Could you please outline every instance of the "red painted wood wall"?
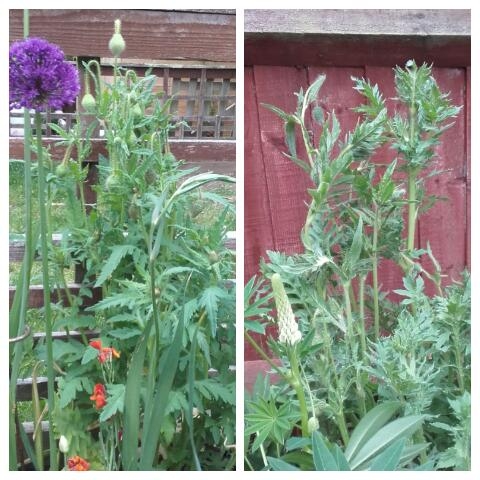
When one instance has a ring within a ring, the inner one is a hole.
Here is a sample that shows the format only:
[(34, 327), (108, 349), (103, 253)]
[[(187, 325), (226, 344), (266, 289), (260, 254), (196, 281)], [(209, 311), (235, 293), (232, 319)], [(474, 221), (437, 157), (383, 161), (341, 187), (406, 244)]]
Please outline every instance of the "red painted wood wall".
[[(389, 114), (398, 106), (392, 98), (394, 94), (393, 67), (398, 64), (403, 66), (413, 50), (418, 65), (425, 61), (436, 64), (432, 72), (442, 91), (449, 91), (454, 104), (464, 106), (453, 127), (445, 133), (438, 149), (434, 167), (448, 171), (427, 181), (427, 193), (447, 197), (446, 201), (439, 202), (420, 219), (417, 230), (417, 246), (424, 247), (429, 242), (446, 275), (444, 285), (458, 278), (463, 269), (470, 266), (470, 78), (469, 55), (465, 50), (465, 45), (448, 44), (437, 50), (411, 42), (410, 48), (402, 43), (394, 50), (383, 49), (380, 42), (372, 45), (350, 42), (327, 45), (335, 52), (333, 58), (318, 45), (306, 46), (324, 54), (301, 55), (306, 64), (296, 65), (299, 56), (285, 48), (288, 43), (277, 39), (257, 40), (246, 41), (245, 55), (245, 282), (258, 271), (259, 261), (268, 249), (292, 253), (302, 251), (299, 233), (306, 217), (308, 196), (305, 189), (310, 186), (308, 176), (281, 153), (286, 151), (282, 120), (260, 104), (265, 103), (272, 104), (288, 112), (296, 109), (296, 98), (292, 93), (308, 86), (321, 72), (327, 77), (319, 95), (320, 105), (328, 111), (334, 110), (341, 125), (343, 134), (354, 127), (359, 116), (350, 110), (363, 99), (352, 87), (351, 76), (365, 77), (378, 84), (387, 100)], [(401, 273), (385, 261), (381, 266), (381, 282), (385, 291), (401, 287)], [(383, 147), (374, 160), (386, 163), (394, 159), (395, 151)], [(253, 350), (245, 345), (245, 361), (258, 358)], [(345, 65), (342, 59), (347, 57), (350, 65)], [(297, 150), (301, 143), (297, 137)], [(303, 48), (300, 42), (296, 48)]]

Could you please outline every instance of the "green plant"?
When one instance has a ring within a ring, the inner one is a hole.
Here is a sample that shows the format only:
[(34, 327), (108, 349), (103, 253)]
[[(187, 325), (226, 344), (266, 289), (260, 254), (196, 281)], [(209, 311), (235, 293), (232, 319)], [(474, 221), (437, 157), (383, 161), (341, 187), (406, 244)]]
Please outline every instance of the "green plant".
[[(415, 249), (413, 242), (416, 220), (436, 199), (425, 195), (424, 182), (427, 177), (439, 173), (431, 170), (431, 162), (442, 133), (451, 125), (446, 121), (459, 113), (460, 107), (452, 106), (447, 95), (440, 91), (428, 66), (409, 61), (404, 69), (397, 67), (394, 71), (398, 99), (407, 107), (407, 117), (398, 112), (388, 115), (381, 92), (366, 80), (353, 78), (354, 87), (365, 99), (365, 103), (354, 110), (362, 116), (354, 130), (346, 133), (340, 143), (341, 129), (335, 114), (325, 116), (316, 98), (326, 77), (321, 75), (306, 90), (297, 92), (297, 110), (290, 114), (270, 105), (266, 106), (284, 121), (288, 157), (309, 175), (313, 183), (305, 224), (300, 234), (304, 253), (289, 255), (279, 252), (267, 252), (268, 259), (261, 261), (262, 276), (249, 282), (245, 289), (246, 338), (261, 357), (268, 361), (280, 379), (267, 398), (275, 399), (274, 408), (280, 412), (285, 401), (298, 413), (301, 424), (290, 420), (290, 431), (300, 428), (305, 441), (295, 440), (298, 450), (295, 454), (303, 458), (308, 448), (309, 427), (318, 425), (328, 445), (342, 444), (346, 449), (364, 418), (387, 402), (397, 402), (405, 418), (421, 418), (427, 421), (413, 434), (416, 444), (426, 446), (419, 451), (420, 457), (408, 468), (444, 468), (446, 463), (436, 463), (437, 453), (453, 447), (431, 422), (436, 414), (446, 419), (451, 428), (462, 424), (452, 413), (448, 402), (470, 389), (470, 284), (467, 272), (462, 282), (443, 288), (441, 268), (430, 247)], [(294, 347), (284, 345), (281, 332), (282, 314), (276, 297), (277, 319), (272, 321), (268, 282), (280, 278), (300, 333)], [(403, 288), (394, 291), (403, 299), (395, 303), (381, 287), (378, 276), (379, 265), (385, 258), (393, 261), (404, 270)], [(284, 458), (289, 440), (266, 436), (261, 457)], [(372, 153), (387, 143), (399, 154), (389, 164), (380, 166), (371, 161)], [(392, 469), (403, 448), (399, 441), (388, 448)], [(256, 457), (259, 446), (247, 451), (246, 463), (256, 468), (262, 464)], [(306, 159), (299, 158), (296, 146), (297, 129), (305, 145)], [(320, 131), (314, 144), (309, 132), (309, 112)], [(246, 414), (246, 432), (255, 433), (255, 417)], [(265, 351), (250, 332), (266, 336), (269, 352)], [(438, 293), (434, 296), (425, 295), (425, 281), (432, 282)], [(248, 404), (249, 411), (255, 411), (264, 397), (258, 396)], [(278, 326), (279, 336), (270, 336), (266, 327), (271, 323)], [(428, 257), (433, 267), (429, 272), (422, 264), (422, 257)], [(406, 238), (402, 239), (404, 211), (407, 215)], [(462, 441), (457, 431), (455, 444), (463, 452)], [(308, 470), (314, 466), (310, 460), (301, 467)], [(272, 354), (282, 362), (271, 360)], [(274, 458), (269, 465), (278, 465)]]
[[(170, 152), (168, 138), (172, 125), (171, 101), (166, 102), (154, 90), (156, 78), (148, 72), (140, 79), (134, 71), (119, 67), (116, 48), (113, 83), (103, 81), (100, 66), (95, 60), (82, 65), (88, 92), (82, 102), (89, 114), (89, 123), (78, 113), (74, 127), (68, 131), (57, 125), (49, 125), (61, 137), (57, 145), (65, 148), (63, 160), (55, 167), (43, 148), (48, 185), (43, 189), (47, 206), (59, 195), (65, 200), (65, 215), (60, 227), (62, 239), (59, 245), (48, 244), (49, 282), (53, 290), (67, 287), (65, 271), (67, 265), (83, 266), (86, 270), (77, 296), (67, 290), (64, 303), (50, 304), (54, 329), (66, 331), (68, 341), (52, 340), (51, 355), (57, 374), (57, 392), (52, 396), (56, 405), (50, 410), (52, 438), (65, 438), (68, 445), (67, 469), (144, 470), (233, 469), (235, 436), (235, 364), (234, 279), (235, 254), (225, 246), (226, 233), (235, 225), (234, 205), (219, 190), (205, 190), (206, 185), (233, 184), (234, 178), (189, 169)], [(87, 178), (93, 167), (84, 162), (91, 156), (91, 136), (98, 127), (104, 131), (107, 154), (99, 159), (96, 204), (87, 204), (85, 188)], [(203, 210), (213, 208), (217, 214), (206, 223), (190, 206), (200, 201)], [(85, 299), (92, 296), (94, 289), (100, 289), (103, 298), (86, 309)], [(34, 348), (37, 359), (46, 361), (49, 350), (43, 343)], [(87, 331), (97, 330), (97, 339), (88, 341)], [(80, 332), (79, 340), (69, 337), (73, 330)], [(120, 24), (116, 21), (115, 36), (121, 35)], [(47, 218), (48, 229), (53, 232), (52, 219)]]
[[(401, 403), (387, 402), (373, 408), (361, 420), (353, 432), (349, 442), (343, 452), (337, 444), (329, 445), (328, 440), (317, 430), (313, 431), (312, 436), (303, 443), (292, 437), (285, 458), (296, 458), (300, 467), (309, 467), (312, 461), (315, 471), (387, 470), (399, 470), (403, 466), (410, 464), (427, 446), (427, 444), (412, 444), (407, 446), (407, 442), (424, 420), (423, 416), (413, 415), (399, 418), (389, 421), (399, 408)], [(281, 459), (267, 457), (271, 468), (275, 470), (285, 470), (289, 464), (289, 469), (299, 469)], [(306, 456), (296, 456), (291, 454), (301, 447), (309, 449)]]

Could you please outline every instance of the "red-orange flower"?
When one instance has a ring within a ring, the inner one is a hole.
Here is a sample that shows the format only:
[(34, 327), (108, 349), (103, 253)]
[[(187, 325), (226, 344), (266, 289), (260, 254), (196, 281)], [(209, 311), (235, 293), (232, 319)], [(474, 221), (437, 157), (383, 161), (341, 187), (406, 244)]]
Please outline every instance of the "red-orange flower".
[(120, 357), (120, 353), (115, 348), (111, 347), (102, 347), (102, 343), (101, 340), (93, 340), (88, 344), (99, 351), (98, 358), (99, 362), (103, 364), (107, 361), (111, 361), (113, 357), (118, 358)]
[(91, 340), (89, 343), (90, 346), (100, 351), (102, 347), (102, 343), (101, 340)]
[(107, 403), (105, 397), (106, 392), (105, 388), (103, 384), (95, 384), (93, 392), (90, 398), (90, 400), (94, 401), (95, 402), (95, 406), (97, 410), (103, 408)]
[(84, 459), (77, 455), (75, 455), (67, 460), (67, 465), (69, 470), (72, 471), (86, 471), (90, 469), (90, 464)]
[(117, 360), (120, 356), (120, 352), (118, 352), (115, 348), (111, 347), (103, 347), (101, 351), (98, 356), (100, 363), (104, 363), (106, 361), (111, 361), (113, 357), (117, 358)]

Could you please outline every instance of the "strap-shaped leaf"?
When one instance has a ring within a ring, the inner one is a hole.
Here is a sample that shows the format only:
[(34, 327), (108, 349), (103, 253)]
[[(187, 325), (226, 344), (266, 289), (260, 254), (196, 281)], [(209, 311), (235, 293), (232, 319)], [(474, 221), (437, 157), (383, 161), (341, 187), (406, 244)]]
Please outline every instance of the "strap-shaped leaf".
[(270, 466), (274, 471), (299, 471), (300, 469), (280, 459), (275, 458), (267, 456), (267, 459)]
[(376, 471), (391, 471), (396, 470), (399, 464), (402, 453), (405, 446), (405, 438), (400, 438), (386, 449), (379, 455), (375, 458), (370, 466), (369, 470)]
[(361, 420), (353, 431), (345, 451), (345, 457), (349, 462), (359, 450), (361, 446), (367, 442), (398, 410), (400, 407), (400, 402), (386, 402), (371, 409)]
[(397, 440), (401, 438), (408, 438), (420, 427), (425, 417), (424, 415), (410, 415), (412, 416), (402, 417), (389, 423), (381, 429), (362, 447), (358, 453), (350, 462), (351, 468), (355, 469), (369, 461), (384, 449), (391, 445)]
[(312, 435), (312, 442), (313, 458), (316, 471), (338, 471), (339, 469), (334, 457), (326, 445), (324, 440), (322, 436), (318, 431), (314, 431)]

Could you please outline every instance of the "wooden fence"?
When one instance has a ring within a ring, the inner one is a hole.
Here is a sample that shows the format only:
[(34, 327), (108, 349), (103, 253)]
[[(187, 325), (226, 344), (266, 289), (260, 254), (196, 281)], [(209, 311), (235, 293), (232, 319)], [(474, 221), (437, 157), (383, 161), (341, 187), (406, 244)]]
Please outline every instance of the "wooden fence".
[[(454, 125), (442, 138), (442, 144), (437, 150), (436, 168), (447, 172), (427, 181), (427, 193), (447, 197), (448, 201), (438, 203), (419, 220), (416, 244), (425, 248), (427, 239), (448, 277), (445, 282), (456, 279), (464, 268), (470, 266), (470, 35), (469, 10), (289, 10), (250, 10), (245, 13), (245, 282), (258, 271), (259, 261), (267, 250), (278, 250), (290, 253), (301, 252), (300, 232), (305, 220), (308, 197), (306, 190), (310, 185), (308, 176), (282, 154), (286, 150), (282, 120), (260, 104), (272, 104), (288, 112), (296, 109), (296, 98), (292, 93), (308, 86), (320, 73), (326, 74), (326, 80), (320, 92), (320, 106), (328, 112), (335, 111), (344, 133), (355, 126), (358, 116), (350, 109), (358, 105), (362, 98), (352, 87), (351, 76), (368, 78), (379, 86), (387, 100), (389, 112), (398, 106), (394, 98), (393, 66), (404, 66), (408, 59), (414, 58), (418, 64), (425, 62), (434, 64), (433, 74), (442, 90), (451, 92), (453, 104), (464, 106)], [(400, 272), (385, 261), (381, 266), (380, 278), (384, 291), (401, 287)], [(386, 163), (393, 159), (393, 152), (385, 148), (373, 160)], [(245, 345), (245, 360), (257, 359), (255, 351)]]
[[(113, 23), (116, 18), (122, 19), (122, 32), (127, 45), (122, 65), (134, 69), (140, 77), (149, 69), (159, 78), (156, 87), (164, 101), (173, 97), (172, 111), (177, 112), (174, 121), (181, 121), (185, 125), (172, 132), (169, 141), (171, 150), (177, 158), (186, 160), (189, 165), (198, 165), (201, 170), (210, 170), (219, 173), (235, 175), (235, 12), (230, 10), (163, 11), (159, 10), (30, 10), (30, 36), (39, 36), (59, 45), (71, 60), (98, 59), (107, 80), (112, 71), (108, 42), (113, 31)], [(47, 125), (51, 121), (62, 122), (65, 128), (73, 124), (76, 112), (66, 111), (43, 114), (44, 145), (49, 146), (52, 159), (57, 162), (63, 158), (64, 149), (55, 145), (58, 139)], [(87, 203), (94, 203), (97, 197), (91, 187), (97, 180), (96, 167), (100, 154), (107, 155), (105, 141), (100, 130), (93, 136), (90, 156), (85, 162), (89, 169), (85, 193)], [(23, 112), (10, 114), (9, 158), (23, 158)], [(10, 10), (10, 42), (23, 38), (22, 10)], [(30, 401), (32, 397), (32, 378), (17, 381), (17, 401)], [(43, 285), (31, 285), (29, 293), (28, 308), (41, 308), (43, 304)], [(74, 274), (74, 282), (68, 285), (69, 292), (78, 295), (84, 272), (83, 266), (77, 265)], [(24, 242), (10, 242), (10, 262), (22, 261)], [(82, 309), (93, 305), (101, 299), (101, 289), (93, 289), (93, 296), (82, 298)], [(55, 289), (52, 293), (52, 302), (67, 301), (65, 289)], [(17, 448), (19, 462), (29, 464), (28, 458), (18, 437)], [(40, 397), (46, 397), (46, 378), (38, 378), (36, 382)], [(43, 444), (47, 444), (48, 422), (42, 422)], [(235, 236), (232, 231), (227, 241), (227, 247), (235, 250)], [(54, 332), (54, 340), (67, 340), (65, 332)], [(32, 334), (34, 344), (44, 339), (44, 333)], [(33, 435), (33, 423), (24, 424), (27, 435)], [(15, 294), (15, 286), (9, 286), (10, 308)], [(69, 332), (68, 338), (80, 338), (80, 332)], [(95, 332), (86, 332), (87, 338), (94, 338)], [(86, 112), (80, 112), (81, 117), (88, 121)]]

